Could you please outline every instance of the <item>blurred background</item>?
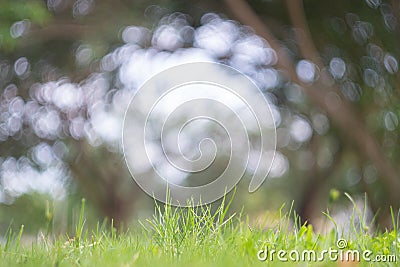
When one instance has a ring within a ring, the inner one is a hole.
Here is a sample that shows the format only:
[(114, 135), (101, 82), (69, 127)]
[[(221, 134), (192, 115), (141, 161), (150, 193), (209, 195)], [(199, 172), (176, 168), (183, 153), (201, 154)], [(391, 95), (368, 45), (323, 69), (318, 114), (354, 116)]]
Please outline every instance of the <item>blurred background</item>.
[(85, 198), (89, 225), (105, 218), (113, 218), (117, 227), (151, 215), (154, 208), (154, 201), (141, 191), (130, 176), (122, 155), (121, 136), (123, 115), (131, 97), (144, 81), (163, 69), (185, 62), (214, 61), (229, 65), (248, 75), (260, 88), (271, 105), (277, 129), (277, 153), (269, 178), (256, 193), (248, 194), (248, 180), (244, 179), (239, 183), (233, 205), (233, 211), (243, 210), (253, 218), (258, 218), (266, 211), (273, 213), (285, 204), (288, 209), (293, 201), (294, 209), (303, 219), (322, 229), (328, 222), (322, 211), (328, 211), (340, 223), (347, 224), (353, 205), (343, 193), (348, 192), (369, 220), (377, 213), (375, 224), (384, 227), (391, 225), (390, 206), (398, 210), (400, 203), (399, 147), (400, 81), (398, 62), (400, 53), (399, 2), (378, 0), (355, 1), (239, 0), (202, 1), (94, 0), (0, 0), (0, 234), (25, 224), (25, 231), (34, 235), (41, 230), (50, 228), (56, 232), (70, 231), (76, 221), (81, 199)]

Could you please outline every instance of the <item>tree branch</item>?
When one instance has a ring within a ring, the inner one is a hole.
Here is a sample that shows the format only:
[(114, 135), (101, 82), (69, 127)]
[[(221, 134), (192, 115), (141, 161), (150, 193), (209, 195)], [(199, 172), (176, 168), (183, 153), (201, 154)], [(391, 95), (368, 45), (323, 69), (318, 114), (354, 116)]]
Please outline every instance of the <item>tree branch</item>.
[[(310, 99), (328, 114), (332, 121), (339, 129), (344, 134), (349, 138), (344, 140), (351, 145), (356, 144), (360, 157), (366, 157), (374, 163), (380, 174), (392, 203), (397, 206), (399, 205), (398, 201), (400, 197), (397, 191), (400, 186), (400, 182), (397, 170), (387, 159), (377, 141), (368, 131), (361, 119), (349, 104), (340, 98), (338, 92), (340, 91), (336, 84), (329, 85), (320, 79), (311, 84), (302, 82), (298, 77), (295, 68), (295, 64), (264, 23), (252, 9), (245, 0), (225, 0), (225, 3), (236, 18), (244, 24), (252, 27), (258, 35), (266, 39), (272, 48), (276, 51), (278, 58), (277, 68), (285, 70), (293, 82), (297, 83), (303, 87)], [(298, 43), (303, 57), (312, 61), (321, 69), (324, 65), (320, 61), (318, 52), (313, 43), (302, 8), (298, 6), (303, 4), (298, 0), (288, 0), (289, 10), (292, 20), (296, 27), (300, 29), (303, 34), (304, 40)], [(332, 98), (335, 99), (333, 103)]]
[(297, 41), (300, 45), (299, 46), (302, 56), (312, 61), (321, 69), (322, 69), (324, 65), (320, 59), (319, 54), (315, 45), (312, 40), (313, 40), (310, 30), (309, 30), (307, 21), (305, 17), (305, 13), (302, 1), (300, 0), (286, 0), (287, 5), (289, 13), (289, 16), (295, 29), (296, 37)]

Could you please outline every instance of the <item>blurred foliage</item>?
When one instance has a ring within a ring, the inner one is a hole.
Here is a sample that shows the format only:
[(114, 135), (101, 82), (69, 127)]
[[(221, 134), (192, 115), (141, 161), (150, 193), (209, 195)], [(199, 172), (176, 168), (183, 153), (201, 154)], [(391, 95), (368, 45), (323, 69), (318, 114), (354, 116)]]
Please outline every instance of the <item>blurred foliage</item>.
[(26, 194), (21, 196), (11, 204), (0, 204), (0, 229), (1, 233), (5, 233), (9, 227), (14, 231), (18, 231), (21, 225), (23, 224), (28, 233), (36, 234), (40, 230), (44, 231), (46, 227), (51, 227), (52, 215), (50, 209), (52, 208), (49, 203), (53, 202), (52, 197), (43, 195), (41, 194), (34, 193), (30, 194)]
[(49, 22), (51, 15), (43, 4), (43, 1), (35, 0), (37, 1), (25, 0), (0, 0), (0, 48), (3, 50), (10, 51), (14, 48), (17, 43), (17, 39), (22, 32), (20, 31), (28, 30), (21, 27), (29, 27), (31, 23), (34, 24), (43, 25)]
[[(15, 165), (28, 161), (39, 174), (47, 168), (56, 166), (68, 180), (66, 198), (74, 203), (84, 195), (101, 216), (112, 217), (119, 221), (128, 221), (134, 210), (141, 213), (141, 205), (147, 208), (152, 200), (134, 185), (124, 164), (118, 145), (87, 138), (75, 138), (71, 132), (72, 118), (82, 118), (82, 125), (91, 119), (88, 105), (72, 112), (63, 110), (62, 104), (49, 103), (34, 96), (35, 88), (48, 86), (50, 91), (64, 84), (99, 88), (105, 92), (99, 98), (110, 110), (117, 91), (125, 88), (119, 76), (122, 63), (109, 70), (103, 68), (107, 59), (117, 57), (130, 49), (153, 49), (159, 53), (173, 54), (174, 51), (158, 47), (152, 40), (160, 26), (174, 24), (174, 19), (182, 14), (189, 14), (185, 19), (194, 30), (202, 26), (201, 19), (203, 15), (214, 11), (223, 19), (236, 19), (224, 1), (100, 1), (85, 0), (43, 1), (11, 1), (1, 0), (0, 5), (0, 84), (3, 95), (2, 114), (7, 114), (12, 99), (23, 99), (24, 105), (34, 98), (34, 111), (57, 111), (62, 126), (59, 134), (40, 136), (29, 123), (24, 123), (20, 130), (1, 138), (0, 151), (0, 163), (13, 156)], [(281, 123), (278, 128), (279, 150), (290, 163), (290, 168), (282, 177), (269, 180), (263, 188), (248, 198), (246, 184), (242, 183), (234, 205), (240, 206), (244, 203), (248, 210), (255, 213), (261, 209), (279, 209), (281, 202), (295, 200), (296, 208), (305, 219), (317, 217), (328, 204), (347, 201), (341, 192), (349, 192), (354, 195), (362, 195), (366, 191), (373, 213), (392, 204), (388, 199), (388, 187), (381, 178), (375, 162), (358, 151), (355, 145), (331, 119), (325, 110), (315, 104), (301, 87), (290, 83), (284, 74), (279, 73), (279, 85), (265, 89), (280, 113)], [(304, 4), (306, 16), (313, 40), (325, 67), (319, 70), (333, 73), (334, 82), (340, 89), (340, 97), (349, 103), (383, 151), (383, 161), (396, 166), (400, 158), (398, 129), (400, 109), (398, 60), (400, 56), (399, 8), (386, 1), (342, 1), (329, 3), (313, 0), (305, 0)], [(248, 2), (259, 17), (286, 48), (291, 58), (297, 63), (303, 56), (284, 1), (252, 0)], [(14, 204), (3, 204), (0, 210), (2, 230), (10, 218), (23, 223), (32, 220), (32, 232), (46, 224), (46, 194), (8, 196), (6, 191), (1, 201)], [(136, 44), (123, 39), (123, 32), (131, 25), (142, 26), (147, 35)], [(299, 142), (290, 138), (294, 122), (308, 125), (312, 131), (310, 138)], [(56, 151), (50, 165), (43, 164), (34, 159), (35, 150), (45, 152), (49, 150)], [(193, 47), (193, 40), (176, 49)], [(216, 61), (229, 62), (231, 53)], [(260, 64), (256, 69), (263, 70), (267, 67)], [(96, 96), (95, 91), (90, 91), (90, 95)]]

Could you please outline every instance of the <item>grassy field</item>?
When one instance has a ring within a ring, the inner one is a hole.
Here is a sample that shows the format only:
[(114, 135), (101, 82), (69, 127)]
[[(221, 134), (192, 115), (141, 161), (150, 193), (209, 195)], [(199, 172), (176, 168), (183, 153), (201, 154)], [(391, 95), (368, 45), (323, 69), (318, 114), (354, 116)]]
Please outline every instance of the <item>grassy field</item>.
[[(335, 230), (325, 235), (316, 234), (311, 227), (297, 224), (295, 216), (283, 215), (278, 212), (279, 220), (275, 226), (263, 229), (251, 229), (245, 215), (237, 214), (228, 216), (229, 203), (224, 202), (214, 213), (208, 206), (180, 209), (169, 205), (157, 206), (153, 218), (140, 223), (139, 229), (119, 232), (105, 223), (89, 231), (85, 225), (84, 205), (82, 205), (80, 216), (76, 226), (74, 237), (62, 236), (42, 235), (31, 245), (21, 244), (22, 231), (15, 233), (9, 232), (0, 248), (0, 266), (153, 266), (291, 266), (398, 266), (400, 246), (400, 239), (396, 230), (372, 234), (366, 234), (367, 227), (363, 225), (354, 226), (349, 236), (339, 236)], [(399, 229), (394, 219), (395, 229)], [(352, 261), (359, 257), (359, 261)], [(377, 261), (386, 261), (378, 264)]]

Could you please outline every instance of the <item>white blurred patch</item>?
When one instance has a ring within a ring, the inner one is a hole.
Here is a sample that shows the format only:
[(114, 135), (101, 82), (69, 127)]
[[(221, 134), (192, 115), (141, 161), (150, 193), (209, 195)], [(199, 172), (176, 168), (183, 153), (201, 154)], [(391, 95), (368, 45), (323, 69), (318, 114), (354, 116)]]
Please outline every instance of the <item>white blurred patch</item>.
[(293, 120), (290, 126), (290, 134), (293, 139), (298, 142), (305, 142), (309, 140), (311, 138), (312, 134), (312, 129), (309, 123), (304, 119), (300, 117), (296, 116)]
[[(33, 164), (28, 158), (24, 157), (17, 159), (10, 157), (5, 159), (3, 163), (0, 166), (0, 178), (4, 191), (9, 195), (14, 198), (26, 193), (36, 192), (49, 194), (55, 198), (60, 198), (64, 197), (66, 193), (65, 184), (69, 178), (69, 174), (65, 166), (60, 163), (50, 166), (41, 170), (37, 170), (33, 165)], [(43, 155), (40, 156), (49, 158), (49, 156), (43, 151), (38, 153)]]
[(307, 83), (310, 83), (314, 81), (316, 74), (316, 70), (315, 65), (311, 62), (307, 60), (302, 60), (298, 62), (296, 66), (296, 72), (300, 80)]
[(15, 73), (19, 76), (22, 76), (28, 72), (30, 68), (30, 64), (27, 59), (28, 58), (22, 57), (18, 59), (17, 59), (14, 64), (14, 69)]
[(98, 136), (107, 142), (115, 142), (120, 140), (122, 136), (122, 121), (112, 114), (105, 112), (97, 112), (92, 114), (91, 122), (93, 129)]
[(340, 58), (334, 57), (336, 58), (332, 58), (329, 65), (330, 71), (332, 75), (335, 79), (342, 79), (345, 73), (346, 69), (346, 65), (344, 61)]
[(396, 58), (392, 55), (390, 54), (386, 54), (384, 58), (384, 65), (386, 69), (389, 73), (394, 74), (398, 72), (398, 62)]
[(239, 34), (237, 25), (232, 21), (226, 21), (218, 19), (215, 19), (210, 22), (202, 26), (196, 30), (194, 46), (201, 48), (206, 50), (212, 54), (216, 57), (222, 57), (227, 56), (231, 48), (231, 44), (233, 44)]
[(82, 105), (83, 95), (80, 88), (78, 87), (74, 84), (68, 83), (64, 83), (54, 89), (54, 91), (52, 95), (52, 99), (54, 104), (63, 111), (67, 111), (75, 109), (77, 109)]
[(384, 116), (384, 124), (387, 130), (392, 131), (394, 131), (397, 127), (399, 123), (398, 118), (395, 113), (391, 111), (387, 111)]

